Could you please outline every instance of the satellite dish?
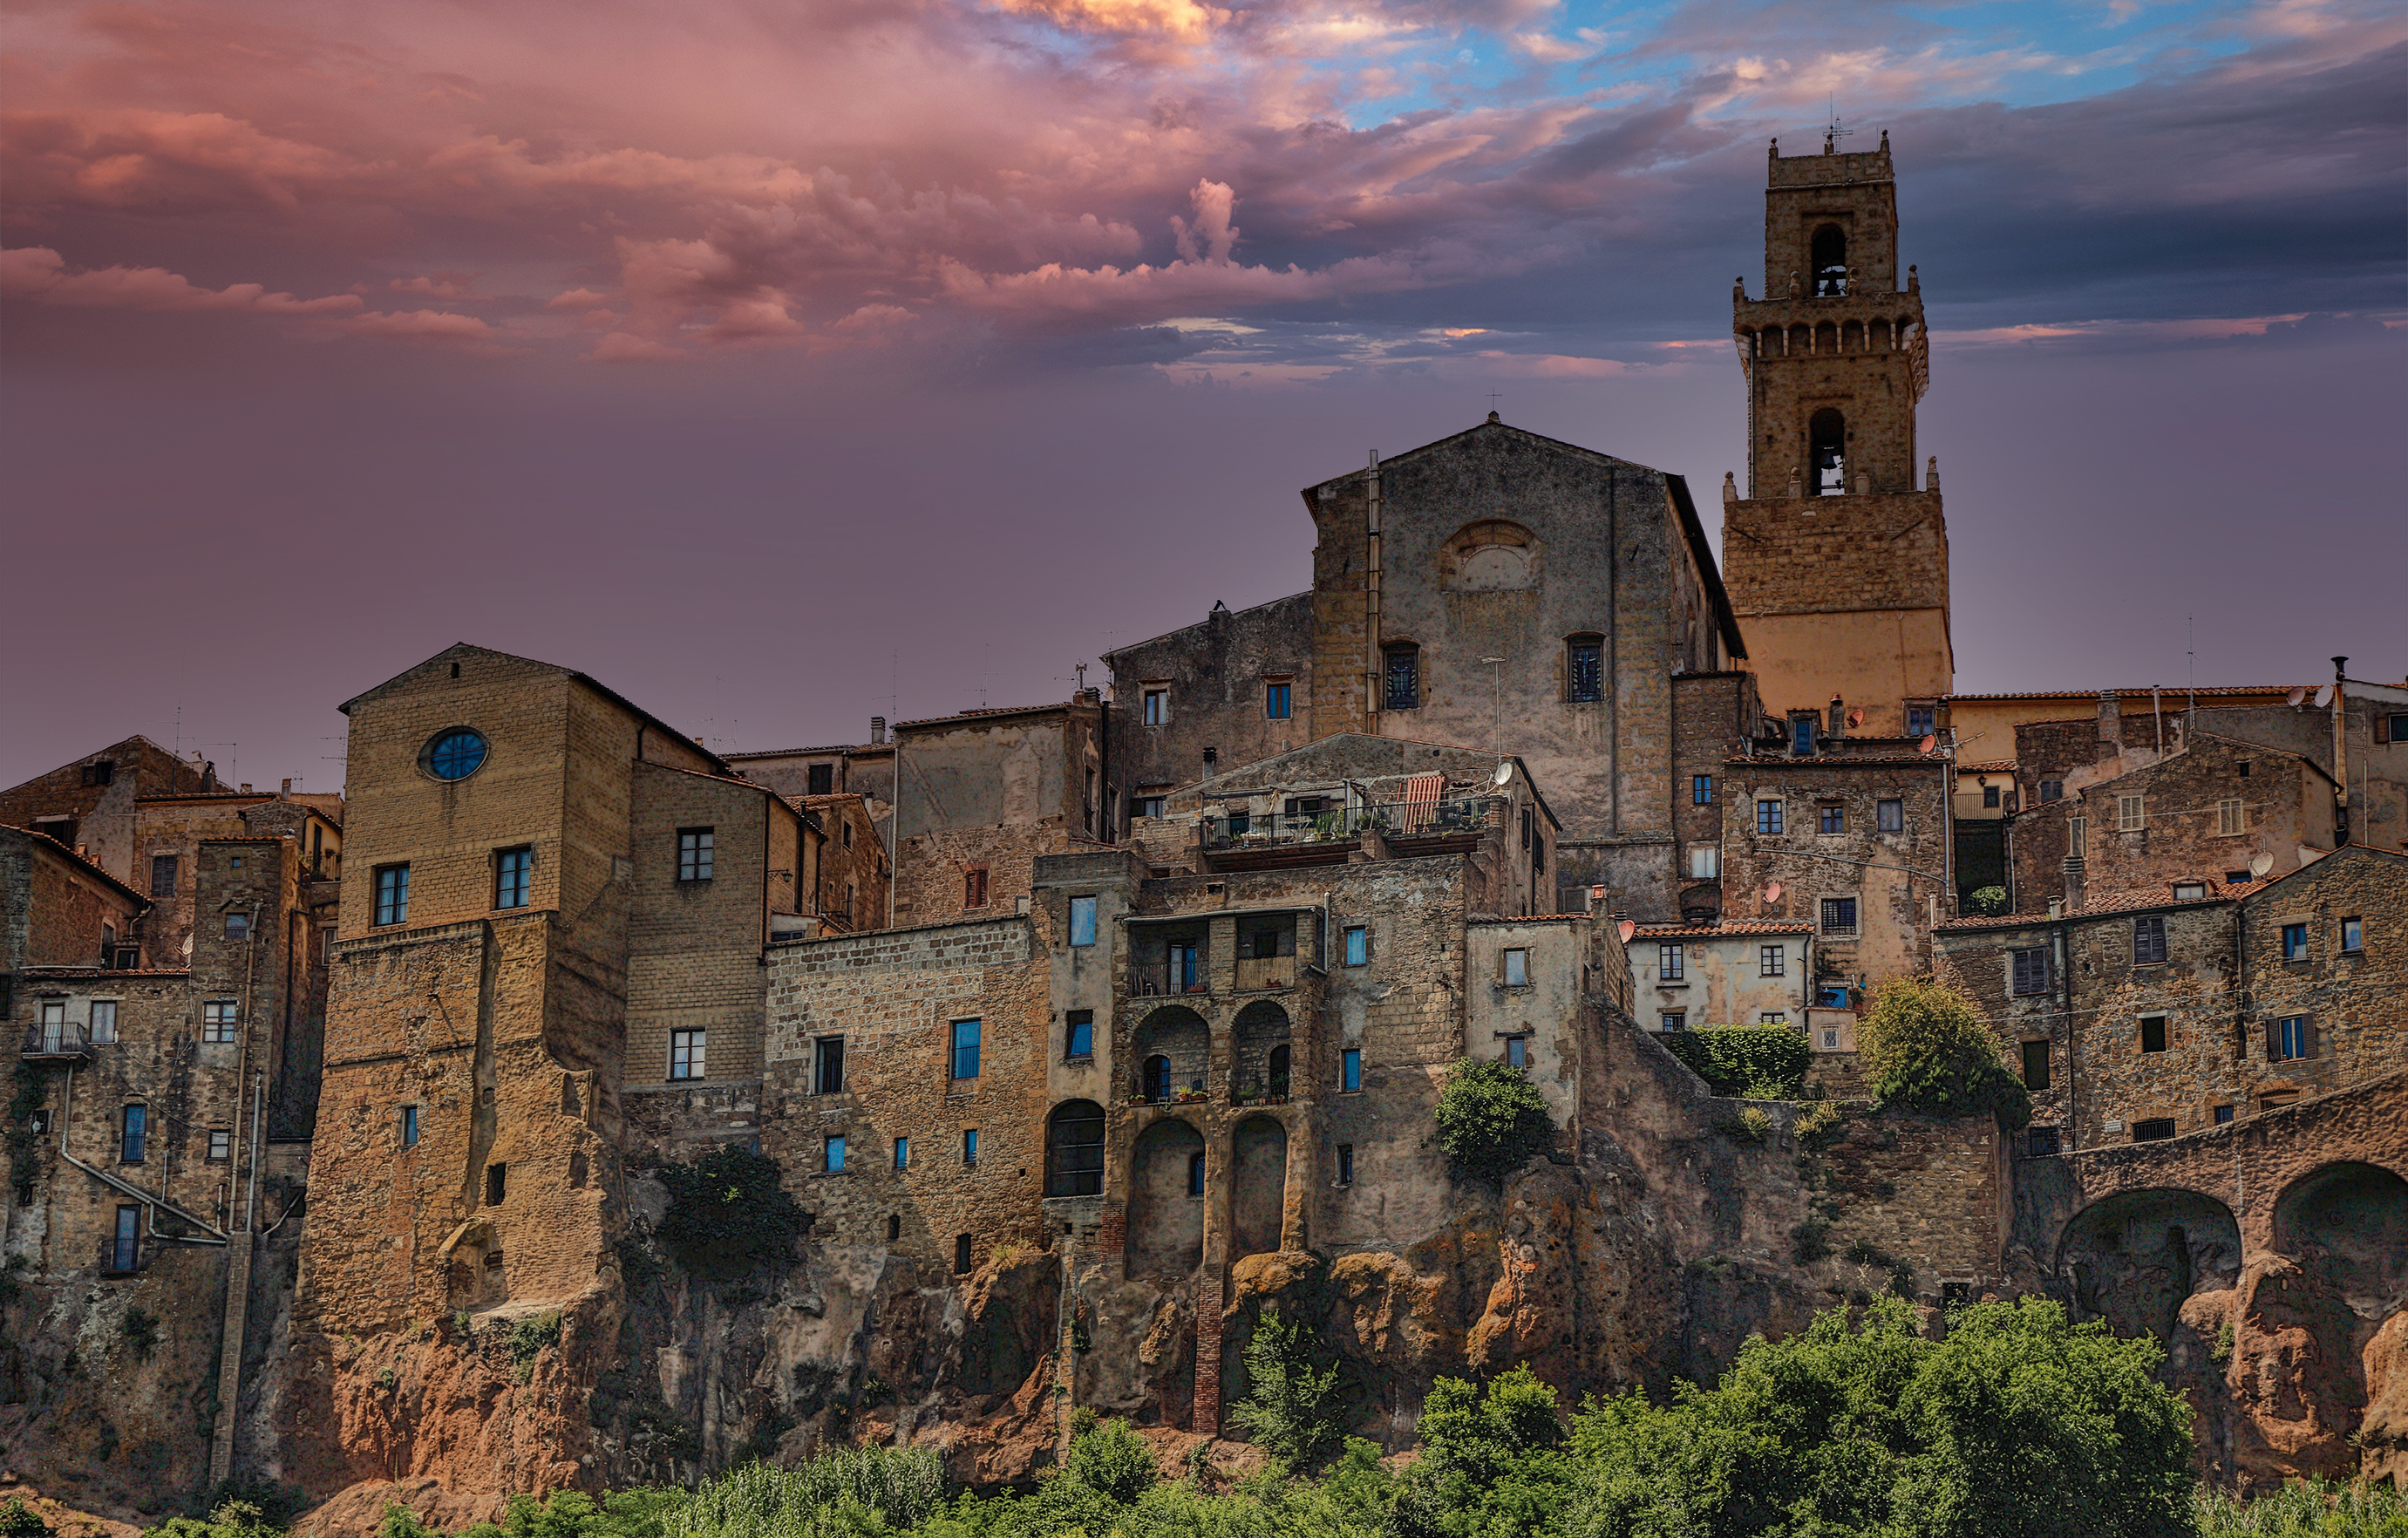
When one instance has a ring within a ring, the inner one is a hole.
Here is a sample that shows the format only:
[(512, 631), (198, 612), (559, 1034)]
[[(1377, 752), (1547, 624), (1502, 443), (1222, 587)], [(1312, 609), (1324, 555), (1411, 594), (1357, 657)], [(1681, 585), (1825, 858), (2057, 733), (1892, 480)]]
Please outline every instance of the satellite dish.
[(2254, 855), (2249, 862), (2248, 868), (2254, 879), (2262, 880), (2272, 870), (2274, 860), (2271, 854), (2262, 852)]
[(1769, 903), (1779, 901), (1784, 892), (1784, 885), (1776, 881), (1768, 884), (1763, 893), (1763, 900)]
[(2332, 685), (2327, 684), (2319, 687), (2315, 694), (2314, 703), (2318, 708), (2324, 708), (2330, 703), (2333, 693)]
[(1637, 927), (1634, 921), (1625, 919), (1618, 925), (1618, 930), (1621, 941), (1626, 944), (1633, 938)]
[(1493, 775), (1493, 783), (1501, 786), (1509, 783), (1512, 777), (1513, 769), (1510, 763), (1499, 761)]
[(1924, 736), (1918, 747), (1918, 752), (1928, 755), (1935, 749), (1937, 741), (1936, 734)]
[(2304, 687), (2291, 689), (2287, 695), (2286, 703), (2290, 706), (2295, 708), (2300, 705), (2307, 693)]

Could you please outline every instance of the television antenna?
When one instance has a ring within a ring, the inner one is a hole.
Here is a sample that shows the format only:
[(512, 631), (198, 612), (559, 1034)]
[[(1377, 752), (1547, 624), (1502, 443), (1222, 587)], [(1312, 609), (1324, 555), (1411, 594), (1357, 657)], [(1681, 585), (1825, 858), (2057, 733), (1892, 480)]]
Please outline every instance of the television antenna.
[(1832, 153), (1837, 151), (1837, 141), (1853, 136), (1855, 130), (1845, 126), (1836, 112), (1836, 98), (1834, 93), (1827, 97), (1827, 122), (1825, 153)]

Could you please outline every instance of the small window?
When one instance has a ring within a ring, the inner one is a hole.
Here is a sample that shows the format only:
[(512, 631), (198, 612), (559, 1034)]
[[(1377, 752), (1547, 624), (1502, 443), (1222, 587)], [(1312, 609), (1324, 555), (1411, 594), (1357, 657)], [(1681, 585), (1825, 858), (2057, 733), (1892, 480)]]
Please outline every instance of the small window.
[(1850, 987), (1844, 983), (1817, 985), (1817, 1001), (1822, 1007), (1841, 1009), (1850, 1008)]
[(848, 819), (840, 822), (841, 847), (848, 850), (853, 846), (853, 826)]
[(2164, 1053), (2167, 1049), (2167, 1022), (2164, 1016), (2143, 1016), (2140, 1021), (2140, 1049), (2143, 1054)]
[(829, 1173), (844, 1172), (847, 1144), (846, 1135), (842, 1133), (831, 1133), (824, 1135), (824, 1171)]
[(1818, 807), (1818, 831), (1823, 834), (1840, 834), (1845, 831), (1844, 807), (1835, 804), (1824, 804)]
[(2177, 1130), (2173, 1118), (2143, 1118), (2132, 1123), (2132, 1137), (2134, 1142), (2150, 1141), (2160, 1141), (2174, 1138)]
[(136, 1271), (140, 1260), (140, 1206), (122, 1205), (116, 1209), (116, 1223), (109, 1254), (110, 1270), (121, 1273)]
[(2062, 798), (2063, 795), (2063, 781), (2057, 779), (2043, 779), (2039, 782), (2039, 800), (2044, 804)]
[(117, 1042), (119, 1003), (115, 1000), (93, 1000), (90, 1006), (90, 1042), (93, 1044), (108, 1044)]
[(1821, 1032), (1822, 1049), (1828, 1051), (1837, 1051), (1839, 1047), (1840, 1032), (1835, 1028), (1826, 1028)]
[(1362, 1089), (1362, 1056), (1360, 1048), (1345, 1048), (1341, 1054), (1341, 1089), (1345, 1092), (1356, 1092)]
[(1340, 1143), (1338, 1147), (1338, 1163), (1337, 1171), (1338, 1185), (1350, 1186), (1354, 1180), (1354, 1146), (1350, 1143)]
[(2238, 885), (2247, 884), (2254, 879), (2247, 870), (2225, 870), (2223, 879), (2226, 885)]
[(1709, 774), (1699, 774), (1692, 776), (1692, 805), (1704, 806), (1713, 804), (1714, 793), (1714, 778)]
[(2172, 897), (2177, 900), (2192, 900), (2204, 898), (2208, 893), (2204, 882), (2178, 882), (2172, 884)]
[(1205, 1194), (1206, 1157), (1200, 1150), (1189, 1154), (1187, 1164), (1187, 1195), (1199, 1198)]
[(231, 912), (224, 915), (224, 938), (230, 941), (241, 942), (248, 940), (250, 932), (249, 916), (242, 912)]
[(1291, 713), (1291, 683), (1287, 682), (1268, 683), (1265, 687), (1265, 712), (1267, 720), (1289, 720)]
[(1160, 818), (1164, 816), (1167, 798), (1158, 796), (1135, 798), (1132, 803), (1133, 816), (1146, 818)]
[(1080, 1060), (1092, 1058), (1094, 1052), (1094, 1018), (1092, 1010), (1068, 1011), (1066, 1020), (1065, 1056), (1067, 1060)]
[(2309, 1016), (2296, 1015), (2277, 1019), (2272, 1036), (2273, 1059), (2279, 1061), (2305, 1059), (2313, 1056), (2313, 1035)]
[(970, 1272), (972, 1267), (971, 1236), (964, 1232), (956, 1237), (953, 1270), (958, 1274)]
[(833, 763), (810, 764), (807, 769), (807, 794), (813, 796), (825, 796), (833, 793)]
[(1936, 706), (1929, 703), (1911, 703), (1906, 704), (1905, 714), (1907, 726), (1906, 736), (1921, 738), (1933, 735), (1936, 730)]
[(2050, 1048), (2046, 1041), (2028, 1041), (2020, 1043), (2023, 1085), (2029, 1091), (2043, 1091), (2050, 1087)]
[(1785, 947), (1778, 944), (1759, 946), (1759, 976), (1764, 977), (1781, 977), (1785, 975)]
[(2086, 846), (2086, 816), (2069, 815), (2067, 819), (2068, 840), (2068, 854), (2077, 855), (2085, 855)]
[(1406, 644), (1387, 647), (1383, 653), (1383, 708), (1392, 712), (1416, 709), (1421, 701), (1417, 647)]
[(505, 1201), (507, 1190), (507, 1164), (502, 1161), (488, 1164), (485, 1171), (485, 1206), (499, 1206)]
[(1685, 1030), (1685, 1011), (1666, 1011), (1659, 1014), (1659, 1028), (1662, 1031), (1674, 1032)]
[(1075, 896), (1068, 902), (1069, 943), (1075, 947), (1092, 946), (1096, 943), (1096, 898), (1093, 896)]
[(2119, 795), (2116, 798), (2118, 831), (2130, 831), (2142, 829), (2145, 824), (2144, 798), (2140, 795)]
[(979, 1161), (979, 1128), (971, 1128), (963, 1129), (962, 1136), (962, 1161), (965, 1167), (975, 1168)]
[(2236, 771), (2239, 778), (2251, 778), (2252, 767), (2248, 761), (2241, 761), (2236, 766)]
[(1572, 702), (1598, 702), (1604, 698), (1602, 639), (1596, 636), (1575, 636), (1567, 642), (1567, 699)]
[(427, 771), (437, 779), (448, 782), (463, 780), (475, 772), (486, 759), (488, 749), (486, 740), (477, 732), (464, 728), (441, 734), (428, 744), (423, 763)]
[(1343, 932), (1343, 964), (1350, 967), (1360, 967), (1368, 964), (1368, 927), (1359, 926), (1345, 928)]
[(499, 850), (494, 856), (494, 894), (493, 906), (497, 910), (523, 908), (528, 905), (533, 856), (531, 846)]
[(906, 1171), (910, 1167), (910, 1140), (908, 1136), (899, 1136), (895, 1139), (893, 1149), (893, 1168), (897, 1171)]
[(1169, 717), (1168, 686), (1143, 688), (1141, 699), (1142, 707), (1142, 725), (1153, 726), (1166, 725)]
[(1821, 903), (1821, 928), (1824, 933), (1834, 935), (1852, 935), (1857, 932), (1857, 899), (1852, 897), (1822, 898)]
[(237, 1008), (235, 1000), (206, 1000), (202, 1007), (202, 1041), (207, 1043), (225, 1044), (234, 1042), (236, 1038)]
[(207, 1132), (207, 1161), (214, 1163), (230, 1162), (232, 1152), (232, 1134), (229, 1129), (212, 1128)]
[(2363, 949), (2363, 928), (2361, 917), (2344, 917), (2339, 923), (2339, 948), (2344, 954), (2360, 953)]
[(2164, 963), (2167, 956), (2164, 919), (2162, 915), (2150, 914), (2138, 917), (2133, 921), (2133, 960), (2135, 965), (2156, 965)]
[(707, 1029), (681, 1029), (671, 1031), (670, 1045), (669, 1077), (672, 1081), (706, 1078)]
[(2244, 834), (2247, 830), (2243, 804), (2239, 798), (2225, 798), (2217, 802), (2218, 832), (2219, 836), (2232, 836)]
[(2050, 952), (2044, 947), (2030, 947), (2012, 950), (2012, 989), (2014, 996), (2033, 996), (2048, 993), (2051, 985)]
[(1719, 878), (1719, 846), (1715, 844), (1699, 844), (1691, 846), (1689, 853), (1689, 877), (1694, 880), (1712, 880)]
[(715, 828), (702, 827), (681, 829), (678, 835), (678, 860), (677, 880), (681, 883), (710, 881), (713, 876), (715, 843)]
[(418, 1143), (420, 1135), (420, 1107), (414, 1104), (407, 1104), (397, 1108), (398, 1133), (401, 1145), (406, 1148), (414, 1146)]
[(2282, 926), (2281, 932), (2282, 959), (2286, 962), (2305, 961), (2308, 957), (2308, 927), (2304, 923)]
[(1759, 1026), (1786, 1026), (1788, 1017), (1785, 1012), (1760, 1012), (1758, 1021)]
[(1903, 831), (1903, 801), (1899, 798), (1882, 798), (1877, 803), (1877, 831), (1883, 833), (1899, 833)]
[(1658, 982), (1680, 982), (1685, 979), (1685, 957), (1684, 945), (1677, 943), (1660, 943), (1657, 971)]
[(821, 1095), (832, 1095), (843, 1092), (845, 1085), (845, 1042), (842, 1035), (820, 1037), (815, 1042), (814, 1093)]
[(890, 1246), (899, 1242), (901, 1231), (901, 1220), (899, 1215), (888, 1214), (886, 1220), (886, 1242)]
[(952, 1021), (950, 1032), (950, 1056), (951, 1077), (955, 1080), (969, 1080), (979, 1078), (981, 1070), (982, 1023), (978, 1018)]
[(1527, 1039), (1521, 1036), (1512, 1036), (1505, 1039), (1505, 1055), (1504, 1059), (1508, 1066), (1517, 1069), (1527, 1069)]
[(405, 924), (408, 920), (409, 884), (409, 868), (406, 863), (375, 868), (373, 874), (374, 907), (374, 924), (380, 927)]
[(2214, 1124), (2218, 1126), (2229, 1124), (2234, 1120), (2234, 1106), (2229, 1103), (2216, 1104), (2212, 1109), (2212, 1117)]
[(1983, 796), (1982, 804), (1986, 809), (1996, 809), (2001, 806), (2001, 787), (1994, 784), (1985, 783), (1982, 787)]
[(1527, 949), (1511, 948), (1503, 951), (1503, 977), (1505, 985), (1511, 987), (1529, 985)]
[(1791, 738), (1790, 750), (1793, 755), (1799, 756), (1811, 755), (1813, 752), (1817, 719), (1812, 712), (1794, 715), (1790, 718)]
[(2035, 1127), (2028, 1129), (2028, 1157), (2055, 1157), (2059, 1154), (2061, 1144), (2060, 1128), (2054, 1127)]
[(2392, 713), (2377, 722), (2379, 734), (2391, 743), (2408, 742), (2408, 713)]
[(984, 907), (988, 901), (988, 871), (984, 866), (964, 870), (964, 907), (968, 908)]
[(1783, 805), (1778, 799), (1758, 799), (1756, 808), (1756, 826), (1758, 836), (1777, 836), (1783, 832)]
[(83, 765), (81, 770), (81, 783), (86, 786), (107, 786), (113, 783), (114, 763), (110, 760), (101, 759)]

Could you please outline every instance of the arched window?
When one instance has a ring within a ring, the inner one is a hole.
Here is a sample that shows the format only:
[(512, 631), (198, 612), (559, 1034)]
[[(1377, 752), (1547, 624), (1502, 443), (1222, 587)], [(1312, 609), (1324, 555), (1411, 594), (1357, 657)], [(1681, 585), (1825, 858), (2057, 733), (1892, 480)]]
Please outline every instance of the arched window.
[(1566, 699), (1570, 702), (1598, 702), (1604, 698), (1602, 636), (1580, 633), (1568, 638), (1566, 643)]
[(1152, 1103), (1168, 1100), (1170, 1094), (1170, 1061), (1166, 1056), (1155, 1056), (1146, 1058), (1141, 1068), (1140, 1092), (1142, 1098)]
[(1825, 224), (1816, 230), (1812, 237), (1811, 262), (1813, 278), (1813, 294), (1816, 296), (1842, 296), (1847, 291), (1846, 235), (1837, 224)]
[(1064, 1102), (1052, 1113), (1048, 1125), (1046, 1192), (1048, 1196), (1078, 1196), (1101, 1194), (1103, 1186), (1105, 1132), (1105, 1113), (1096, 1103), (1082, 1100)]
[(1383, 647), (1383, 710), (1400, 711), (1416, 709), (1420, 703), (1421, 684), (1418, 663), (1418, 646), (1410, 642), (1398, 642)]
[(1813, 469), (1812, 496), (1845, 494), (1845, 425), (1842, 414), (1835, 409), (1826, 408), (1813, 413), (1809, 424), (1810, 455)]

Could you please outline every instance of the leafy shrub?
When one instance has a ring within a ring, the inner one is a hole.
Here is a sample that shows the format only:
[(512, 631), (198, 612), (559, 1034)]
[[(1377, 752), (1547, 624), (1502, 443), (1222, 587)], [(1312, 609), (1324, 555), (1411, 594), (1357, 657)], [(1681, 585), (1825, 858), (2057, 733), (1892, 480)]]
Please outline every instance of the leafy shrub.
[(740, 1146), (729, 1145), (715, 1149), (692, 1165), (664, 1164), (658, 1174), (670, 1192), (670, 1205), (655, 1234), (691, 1270), (725, 1277), (789, 1258), (795, 1242), (807, 1229), (809, 1219), (781, 1184), (777, 1161)]
[(2230, 1318), (2227, 1318), (2220, 1324), (2210, 1352), (2212, 1361), (2219, 1368), (2225, 1368), (2229, 1363), (2235, 1350), (2235, 1330)]
[(0, 1502), (0, 1538), (49, 1538), (52, 1531), (39, 1512), (16, 1496), (11, 1496), (4, 1502)]
[(1988, 885), (1972, 890), (1967, 897), (1964, 905), (1965, 913), (1974, 916), (1992, 916), (2004, 913), (2008, 902), (2008, 892), (2003, 886)]
[(1794, 1129), (1802, 1141), (1813, 1143), (1826, 1139), (1835, 1132), (1844, 1120), (1844, 1112), (1839, 1100), (1818, 1100), (1810, 1102), (1794, 1124)]
[(2199, 1491), (2195, 1507), (2200, 1538), (2392, 1538), (2408, 1531), (2408, 1494), (2390, 1485), (2344, 1485), (2312, 1479), (2249, 1501), (2206, 1488)]
[(1804, 1037), (1784, 1026), (1744, 1026), (1731, 1025), (1668, 1034), (1663, 1039), (1675, 1056), (1707, 1083), (1716, 1095), (1765, 1099), (1793, 1099), (1800, 1092), (1813, 1052)]
[(521, 1385), (530, 1383), (535, 1361), (545, 1348), (558, 1345), (562, 1333), (562, 1315), (556, 1309), (517, 1321), (511, 1328), (507, 1345), (514, 1365), (514, 1380)]
[(1833, 1252), (1828, 1238), (1831, 1223), (1816, 1215), (1809, 1217), (1791, 1229), (1792, 1256), (1794, 1262), (1803, 1265), (1813, 1264), (1828, 1258)]
[(1892, 1257), (1870, 1241), (1860, 1238), (1851, 1242), (1842, 1253), (1842, 1258), (1851, 1264), (1885, 1269), (1892, 1265)]
[(1132, 1503), (1159, 1478), (1154, 1447), (1121, 1420), (1113, 1418), (1073, 1439), (1067, 1461), (1066, 1474), (1122, 1505)]
[(225, 1502), (216, 1507), (206, 1519), (185, 1516), (175, 1517), (154, 1529), (146, 1530), (145, 1538), (283, 1538), (283, 1525), (271, 1521), (258, 1504), (237, 1500)]
[(296, 1487), (285, 1485), (269, 1478), (246, 1475), (226, 1479), (210, 1488), (199, 1503), (197, 1510), (212, 1514), (233, 1501), (245, 1502), (259, 1510), (265, 1524), (279, 1529), (287, 1527), (313, 1503), (307, 1492)]
[(1735, 1114), (1722, 1118), (1715, 1123), (1716, 1128), (1739, 1143), (1759, 1144), (1766, 1141), (1771, 1127), (1771, 1118), (1762, 1108), (1752, 1105), (1743, 1108)]
[(863, 1532), (915, 1527), (937, 1513), (945, 1492), (942, 1459), (929, 1446), (843, 1448), (830, 1451), (791, 1471), (754, 1461), (738, 1468), (686, 1497), (673, 1498), (658, 1515), (660, 1538), (798, 1538), (816, 1533)]
[(1484, 1538), (1532, 1538), (1555, 1532), (1561, 1512), (1575, 1499), (1576, 1470), (1563, 1449), (1567, 1439), (1555, 1390), (1522, 1364), (1491, 1380), (1484, 1391), (1463, 1380), (1441, 1378), (1431, 1387), (1419, 1423), (1423, 1455), (1411, 1473), (1406, 1499), (1399, 1501), (1399, 1526), (1414, 1525), (1432, 1534), (1477, 1534)]
[(1309, 1331), (1300, 1324), (1283, 1321), (1277, 1308), (1264, 1308), (1242, 1355), (1251, 1386), (1247, 1398), (1229, 1409), (1229, 1424), (1248, 1433), (1252, 1441), (1289, 1469), (1309, 1467), (1339, 1441), (1340, 1428), (1340, 1408), (1335, 1400), (1337, 1371), (1335, 1365), (1316, 1366), (1317, 1353)]
[(159, 1339), (159, 1322), (155, 1315), (137, 1306), (129, 1307), (120, 1321), (121, 1333), (138, 1358), (146, 1360), (153, 1354)]
[(388, 1501), (383, 1509), (377, 1530), (377, 1538), (441, 1538), (437, 1531), (426, 1525), (410, 1507), (394, 1501)]
[(1447, 1072), (1436, 1114), (1439, 1144), (1457, 1171), (1490, 1180), (1501, 1180), (1551, 1144), (1555, 1129), (1539, 1091), (1520, 1071), (1499, 1060), (1458, 1059)]
[(1928, 978), (1898, 978), (1882, 987), (1872, 1010), (1860, 1019), (1856, 1033), (1861, 1059), (1874, 1096), (1884, 1103), (1939, 1116), (1967, 1116), (1986, 1112), (2008, 1132), (2022, 1129), (2030, 1119), (2029, 1094), (2002, 1060), (1999, 1045), (1970, 998), (1949, 985)]

